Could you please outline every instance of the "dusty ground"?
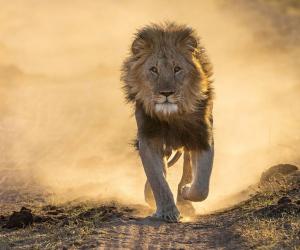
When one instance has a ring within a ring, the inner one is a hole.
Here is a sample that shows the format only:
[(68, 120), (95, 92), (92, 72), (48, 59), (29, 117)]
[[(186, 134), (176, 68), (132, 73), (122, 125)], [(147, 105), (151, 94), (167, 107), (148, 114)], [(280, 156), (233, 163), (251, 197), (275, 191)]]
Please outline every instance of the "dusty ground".
[[(41, 187), (29, 182), (15, 184), (16, 172), (6, 171), (1, 172), (0, 212), (0, 249), (91, 249), (100, 247), (118, 249), (137, 249), (142, 248), (161, 249), (298, 249), (300, 242), (300, 174), (298, 169), (285, 172), (275, 170), (269, 175), (265, 175), (257, 187), (257, 192), (247, 200), (226, 210), (207, 215), (197, 216), (193, 218), (184, 218), (182, 223), (171, 224), (147, 219), (144, 215), (151, 212), (147, 207), (139, 205), (132, 205), (128, 206), (112, 202), (86, 201), (79, 200), (66, 203), (55, 204), (51, 203), (51, 194), (43, 191)], [(17, 218), (20, 214), (15, 214), (15, 221), (9, 218), (13, 211), (19, 211), (23, 206), (30, 210), (23, 209), (23, 221)]]

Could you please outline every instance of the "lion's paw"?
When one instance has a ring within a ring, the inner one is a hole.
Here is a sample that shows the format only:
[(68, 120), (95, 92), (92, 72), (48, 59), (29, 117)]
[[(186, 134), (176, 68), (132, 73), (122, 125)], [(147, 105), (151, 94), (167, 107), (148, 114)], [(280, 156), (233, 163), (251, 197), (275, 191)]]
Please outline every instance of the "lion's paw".
[(182, 195), (183, 199), (191, 201), (196, 202), (202, 201), (206, 199), (208, 195), (208, 189), (207, 187), (203, 187), (195, 185), (193, 185), (187, 184), (189, 185), (185, 185), (182, 189)]
[(183, 216), (187, 216), (192, 217), (196, 215), (196, 211), (192, 204), (192, 202), (185, 200), (181, 201), (178, 201), (177, 203), (177, 207), (178, 207), (180, 212)]
[(166, 210), (160, 211), (158, 211), (151, 216), (153, 219), (162, 220), (167, 222), (174, 223), (179, 222), (181, 217), (180, 214), (180, 213), (176, 207)]

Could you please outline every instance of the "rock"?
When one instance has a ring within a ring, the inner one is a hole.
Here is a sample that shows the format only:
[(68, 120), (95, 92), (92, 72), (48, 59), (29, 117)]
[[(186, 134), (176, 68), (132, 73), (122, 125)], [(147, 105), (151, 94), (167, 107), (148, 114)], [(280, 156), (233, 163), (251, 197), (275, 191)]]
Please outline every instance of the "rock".
[(264, 172), (263, 173), (260, 179), (260, 182), (263, 183), (270, 181), (275, 178), (275, 179), (281, 176), (285, 176), (293, 173), (297, 171), (298, 169), (298, 167), (294, 165), (288, 164), (280, 164), (273, 166)]
[(283, 204), (291, 203), (292, 201), (289, 197), (285, 196), (284, 196), (280, 198), (277, 203), (278, 205)]
[(13, 212), (11, 216), (9, 217), (8, 222), (2, 227), (5, 228), (9, 228), (7, 229), (16, 228), (24, 228), (32, 224), (33, 222), (33, 216), (30, 209), (28, 209), (24, 207), (23, 206), (19, 212)]

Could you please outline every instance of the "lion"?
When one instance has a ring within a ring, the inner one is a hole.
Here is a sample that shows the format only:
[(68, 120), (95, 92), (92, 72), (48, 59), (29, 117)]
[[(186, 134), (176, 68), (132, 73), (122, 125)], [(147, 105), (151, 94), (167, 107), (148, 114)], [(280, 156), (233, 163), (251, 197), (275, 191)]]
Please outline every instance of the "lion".
[[(193, 210), (192, 202), (204, 201), (208, 197), (210, 179), (213, 163), (214, 152), (213, 139), (213, 125), (212, 110), (213, 104), (212, 67), (205, 50), (196, 34), (195, 30), (185, 25), (180, 25), (173, 23), (165, 23), (163, 24), (152, 24), (139, 29), (135, 35), (129, 55), (123, 62), (121, 79), (123, 83), (123, 88), (127, 102), (133, 103), (137, 128), (137, 146), (147, 179), (144, 190), (146, 202), (150, 205), (156, 205), (156, 212), (150, 217), (170, 222), (178, 222), (181, 217), (180, 213), (186, 208)], [(178, 188), (176, 205), (166, 178), (168, 159), (173, 151), (177, 152), (168, 165), (174, 164), (183, 151), (183, 174)]]

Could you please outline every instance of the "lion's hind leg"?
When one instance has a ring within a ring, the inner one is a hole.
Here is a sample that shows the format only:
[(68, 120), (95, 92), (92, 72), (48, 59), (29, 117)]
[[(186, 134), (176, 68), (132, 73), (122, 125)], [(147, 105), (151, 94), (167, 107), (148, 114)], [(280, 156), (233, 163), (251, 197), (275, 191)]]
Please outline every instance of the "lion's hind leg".
[(147, 180), (144, 187), (144, 195), (146, 203), (152, 208), (155, 208), (156, 204), (155, 206), (155, 200), (152, 189), (151, 188), (149, 181)]
[(177, 205), (181, 213), (186, 216), (191, 216), (195, 215), (195, 210), (192, 204), (193, 203), (189, 201), (184, 199), (182, 195), (182, 188), (187, 184), (191, 183), (192, 181), (192, 170), (191, 157), (189, 152), (185, 150), (184, 153), (183, 172), (182, 177), (179, 184), (178, 183), (177, 200)]

